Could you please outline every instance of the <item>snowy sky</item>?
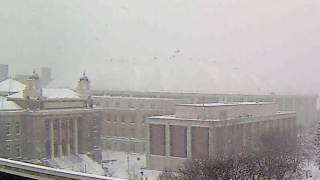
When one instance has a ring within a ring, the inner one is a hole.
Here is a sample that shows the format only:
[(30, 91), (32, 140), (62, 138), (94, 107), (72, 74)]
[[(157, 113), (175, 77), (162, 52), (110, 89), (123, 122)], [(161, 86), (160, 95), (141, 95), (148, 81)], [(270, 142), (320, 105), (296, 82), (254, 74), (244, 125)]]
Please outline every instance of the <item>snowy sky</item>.
[(82, 71), (86, 71), (92, 81), (92, 87), (97, 88), (127, 90), (182, 91), (222, 93), (268, 93), (272, 92), (283, 93), (320, 93), (320, 58), (320, 0), (156, 0), (0, 0), (0, 63), (7, 63), (11, 65), (11, 75), (23, 73), (31, 73), (33, 68), (38, 69), (42, 66), (49, 66), (53, 68), (54, 86), (74, 86)]

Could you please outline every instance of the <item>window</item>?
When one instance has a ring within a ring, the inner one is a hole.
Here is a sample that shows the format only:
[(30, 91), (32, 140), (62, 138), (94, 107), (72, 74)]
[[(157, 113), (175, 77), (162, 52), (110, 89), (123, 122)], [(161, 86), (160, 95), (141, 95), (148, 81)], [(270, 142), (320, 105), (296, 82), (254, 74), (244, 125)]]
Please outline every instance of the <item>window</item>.
[(120, 107), (120, 102), (117, 101), (115, 104), (116, 107)]
[(135, 145), (136, 144), (132, 143), (130, 145), (130, 150), (131, 152), (135, 152)]
[(117, 123), (118, 117), (116, 114), (114, 117), (114, 123)]
[(120, 150), (125, 151), (126, 151), (126, 147), (125, 143), (121, 143), (120, 146)]
[(21, 157), (21, 149), (20, 144), (16, 144), (16, 148), (15, 146), (17, 157)]
[(11, 135), (10, 125), (11, 127), (10, 123), (7, 123), (6, 126), (6, 135), (9, 136)]
[(228, 115), (226, 111), (223, 111), (219, 112), (219, 119), (222, 120), (227, 120), (228, 119)]
[(125, 116), (123, 114), (121, 117), (121, 122), (124, 123), (125, 123)]
[(109, 102), (107, 100), (104, 104), (105, 107), (109, 107)]
[(130, 123), (134, 124), (135, 122), (135, 116), (133, 114), (130, 119)]
[(130, 135), (131, 137), (129, 138), (135, 138), (135, 129), (134, 128), (130, 128)]
[(150, 106), (151, 109), (154, 109), (155, 108), (155, 104), (152, 103)]
[(100, 106), (100, 102), (96, 101), (98, 102), (95, 102), (96, 107), (97, 106)]
[(129, 108), (134, 108), (133, 103), (131, 102), (129, 102), (128, 105)]
[(16, 122), (16, 128), (15, 126), (16, 134), (19, 135), (20, 135), (21, 131), (20, 127), (21, 129), (20, 124), (20, 122)]
[(8, 142), (6, 145), (6, 150), (9, 154), (11, 151), (11, 146)]
[(111, 115), (107, 114), (109, 115), (106, 115), (106, 120), (105, 118), (106, 122), (110, 122), (111, 120)]

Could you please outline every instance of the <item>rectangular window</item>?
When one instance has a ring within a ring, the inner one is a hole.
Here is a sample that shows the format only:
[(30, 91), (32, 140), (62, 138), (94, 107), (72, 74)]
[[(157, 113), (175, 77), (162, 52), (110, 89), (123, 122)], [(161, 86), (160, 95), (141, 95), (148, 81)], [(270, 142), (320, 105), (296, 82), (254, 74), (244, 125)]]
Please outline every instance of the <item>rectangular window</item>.
[(134, 108), (133, 103), (131, 102), (129, 102), (128, 105), (129, 108)]
[(135, 116), (131, 116), (130, 120), (130, 124), (131, 122), (132, 124), (135, 123)]
[(130, 131), (130, 135), (131, 137), (129, 138), (135, 138), (135, 128), (131, 128)]
[(16, 127), (15, 128), (17, 136), (18, 135), (20, 135), (21, 131), (20, 122), (16, 122)]
[(109, 102), (107, 100), (104, 104), (105, 107), (109, 107)]
[(7, 123), (6, 126), (6, 135), (9, 136), (11, 135), (11, 126), (10, 128), (11, 124), (9, 123)]
[(106, 115), (106, 120), (105, 118), (106, 122), (110, 122), (111, 120), (111, 115), (107, 114), (109, 115)]
[(6, 145), (6, 149), (7, 153), (9, 153), (10, 155), (11, 151), (11, 146), (8, 142)]
[(21, 149), (20, 144), (16, 144), (15, 150), (16, 148), (16, 153), (17, 157), (21, 157)]
[(116, 102), (115, 105), (116, 107), (120, 107), (120, 102)]
[(114, 115), (114, 123), (117, 123), (118, 119), (118, 116), (116, 115)]
[(124, 123), (125, 123), (125, 116), (123, 114), (121, 117), (121, 122)]

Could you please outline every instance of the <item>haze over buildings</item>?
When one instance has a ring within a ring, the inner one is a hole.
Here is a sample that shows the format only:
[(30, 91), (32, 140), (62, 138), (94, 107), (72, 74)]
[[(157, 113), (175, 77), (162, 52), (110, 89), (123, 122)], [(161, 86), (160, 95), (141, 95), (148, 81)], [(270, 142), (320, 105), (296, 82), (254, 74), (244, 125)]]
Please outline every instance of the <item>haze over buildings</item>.
[(256, 2), (247, 0), (233, 1), (225, 1), (221, 0), (213, 1), (205, 0), (198, 3), (190, 0), (156, 1), (139, 0), (135, 1), (114, 1), (98, 0), (93, 2), (86, 0), (53, 1), (43, 0), (32, 0), (25, 2), (13, 0), (0, 2), (0, 23), (1, 27), (0, 32), (1, 63), (10, 63), (16, 72), (27, 74), (29, 69), (49, 66), (55, 69), (53, 76), (57, 77), (53, 85), (64, 86), (69, 86), (78, 75), (86, 70), (96, 85), (92, 88), (109, 89), (169, 91), (184, 91), (217, 92), (222, 91), (256, 93), (284, 92), (297, 93), (320, 93), (320, 79), (316, 78), (319, 64), (319, 28), (320, 2), (316, 0), (303, 1), (299, 0), (285, 0), (278, 2), (265, 0)]

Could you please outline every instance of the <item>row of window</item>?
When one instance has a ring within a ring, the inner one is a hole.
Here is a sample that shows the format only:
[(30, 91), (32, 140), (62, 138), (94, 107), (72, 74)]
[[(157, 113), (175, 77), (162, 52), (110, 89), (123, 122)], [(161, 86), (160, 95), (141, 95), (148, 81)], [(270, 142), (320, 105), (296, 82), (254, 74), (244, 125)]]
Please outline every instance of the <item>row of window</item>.
[(120, 137), (137, 138), (140, 136), (142, 138), (146, 137), (145, 136), (145, 129), (143, 128), (140, 130), (139, 130), (135, 127), (128, 128), (122, 127), (118, 128), (112, 127), (106, 129), (107, 132), (105, 133), (109, 136), (116, 136)]
[[(21, 145), (19, 144), (15, 144), (14, 148), (13, 148), (11, 143), (7, 142), (6, 146), (6, 150), (8, 155), (12, 155), (10, 154), (15, 153), (16, 158), (17, 157), (21, 157)], [(13, 151), (14, 149), (14, 152)]]
[(145, 144), (128, 143), (122, 142), (115, 142), (112, 144), (111, 142), (107, 142), (103, 144), (106, 149), (115, 150), (129, 152), (138, 152), (142, 153), (145, 152)]
[(20, 135), (21, 133), (21, 126), (20, 122), (16, 122), (15, 124), (14, 131), (13, 130), (12, 123), (8, 123), (6, 124), (6, 128), (5, 133), (6, 131), (6, 136), (11, 136), (14, 132), (16, 135)]
[[(139, 105), (136, 105), (132, 102), (128, 102), (127, 105), (128, 108), (137, 108), (141, 109), (148, 108), (153, 109), (157, 106), (153, 103), (149, 104), (148, 105), (144, 103), (140, 103)], [(102, 102), (97, 101), (99, 102), (96, 102), (97, 107), (98, 106), (111, 107), (120, 107), (120, 105), (121, 105), (119, 101), (114, 102), (114, 106), (112, 106), (110, 102), (106, 101)]]
[[(107, 122), (112, 122), (110, 121), (117, 122), (126, 123), (135, 124), (137, 119), (135, 115), (129, 116), (121, 115), (117, 115), (111, 116), (113, 115), (108, 115), (106, 119)], [(145, 121), (146, 116), (142, 116), (142, 118), (140, 122), (142, 122), (143, 125), (144, 123), (144, 119)]]

